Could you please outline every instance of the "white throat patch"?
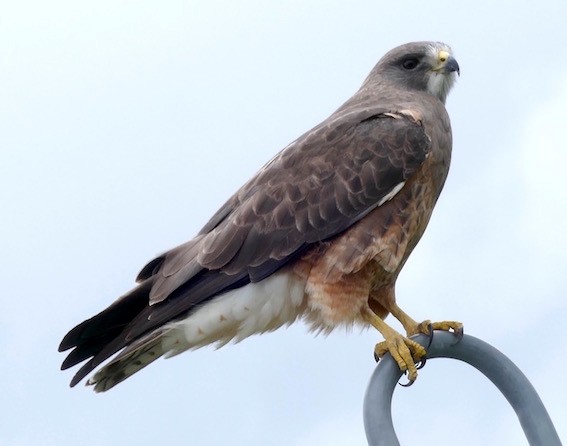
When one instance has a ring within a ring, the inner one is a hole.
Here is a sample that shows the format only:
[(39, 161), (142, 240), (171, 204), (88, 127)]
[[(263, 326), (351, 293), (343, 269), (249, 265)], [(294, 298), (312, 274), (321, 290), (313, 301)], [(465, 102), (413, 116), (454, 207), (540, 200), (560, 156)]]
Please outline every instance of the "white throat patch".
[(444, 103), (448, 94), (455, 82), (456, 78), (456, 73), (444, 74), (440, 72), (431, 72), (429, 76), (427, 87), (428, 92), (438, 98)]
[[(427, 87), (427, 90), (430, 94), (435, 96), (445, 103), (448, 94), (455, 82), (457, 75), (455, 72), (449, 73), (445, 73), (442, 71), (430, 71)], [(442, 50), (452, 55), (452, 51), (450, 47), (444, 44), (439, 43), (438, 45), (430, 45), (428, 48), (429, 57), (433, 65), (438, 63), (439, 54)]]

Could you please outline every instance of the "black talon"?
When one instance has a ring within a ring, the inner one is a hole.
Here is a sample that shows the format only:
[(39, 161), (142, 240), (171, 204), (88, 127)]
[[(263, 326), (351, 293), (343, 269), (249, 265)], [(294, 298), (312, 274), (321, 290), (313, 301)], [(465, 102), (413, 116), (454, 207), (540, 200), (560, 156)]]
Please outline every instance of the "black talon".
[(455, 344), (459, 343), (463, 338), (464, 334), (464, 327), (459, 328), (461, 329), (455, 330), (455, 332), (454, 333), (457, 339), (456, 340)]
[(419, 370), (423, 368), (425, 366), (426, 362), (426, 358), (424, 357), (425, 358), (421, 359), (420, 360), (416, 365), (416, 369)]
[(409, 387), (413, 385), (415, 381), (407, 380), (409, 381), (405, 384), (399, 382), (398, 384), (403, 387)]
[(433, 341), (434, 331), (431, 323), (429, 323), (428, 326), (428, 333), (429, 331), (428, 342), (427, 347), (424, 349), (428, 350), (431, 345)]
[(380, 360), (381, 359), (379, 355), (375, 352), (374, 353), (374, 358), (376, 363), (378, 363)]

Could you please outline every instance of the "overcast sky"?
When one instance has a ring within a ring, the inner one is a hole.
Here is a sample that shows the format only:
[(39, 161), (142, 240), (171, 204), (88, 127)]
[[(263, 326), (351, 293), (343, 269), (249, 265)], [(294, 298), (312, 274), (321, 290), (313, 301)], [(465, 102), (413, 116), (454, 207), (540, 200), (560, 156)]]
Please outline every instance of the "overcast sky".
[[(140, 268), (155, 255), (192, 237), (225, 199), (281, 148), (328, 116), (356, 91), (377, 60), (392, 47), (413, 40), (442, 40), (453, 46), (462, 74), (447, 103), (455, 136), (450, 176), (426, 233), (398, 280), (398, 301), (415, 319), (463, 320), (466, 332), (487, 341), (509, 356), (534, 384), (565, 442), (567, 438), (565, 327), (567, 323), (567, 174), (567, 149), (563, 136), (567, 111), (566, 1), (287, 1), (34, 1), (0, 2), (0, 280), (2, 284), (0, 328), (2, 403), (0, 410), (0, 443), (8, 445), (58, 445), (167, 444), (174, 441), (189, 445), (365, 445), (362, 417), (363, 394), (374, 367), (372, 350), (379, 337), (373, 330), (313, 337), (302, 323), (216, 351), (210, 348), (159, 361), (106, 394), (97, 395), (82, 386), (67, 388), (72, 372), (58, 371), (64, 356), (55, 351), (63, 335), (76, 324), (98, 312), (131, 287)], [(499, 392), (480, 374), (463, 364), (440, 359), (429, 361), (412, 388), (399, 388), (394, 395), (394, 422), (402, 444), (527, 445), (516, 417)]]

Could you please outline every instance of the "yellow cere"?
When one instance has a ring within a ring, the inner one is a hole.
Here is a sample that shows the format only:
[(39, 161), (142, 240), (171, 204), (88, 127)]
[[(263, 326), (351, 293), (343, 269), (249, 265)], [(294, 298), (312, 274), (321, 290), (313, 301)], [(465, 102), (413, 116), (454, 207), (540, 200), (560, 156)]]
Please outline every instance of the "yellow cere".
[(444, 62), (449, 58), (450, 54), (446, 51), (442, 50), (443, 51), (439, 51), (438, 55), (438, 59), (440, 62)]

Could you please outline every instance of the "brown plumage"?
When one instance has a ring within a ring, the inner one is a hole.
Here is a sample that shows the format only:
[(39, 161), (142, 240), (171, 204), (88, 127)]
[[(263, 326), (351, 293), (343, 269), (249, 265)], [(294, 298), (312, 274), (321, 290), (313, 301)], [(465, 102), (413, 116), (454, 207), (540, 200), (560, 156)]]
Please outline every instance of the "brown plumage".
[(397, 276), (424, 231), (448, 172), (451, 149), (451, 129), (443, 103), (459, 68), (446, 45), (434, 42), (418, 42), (396, 48), (381, 59), (358, 92), (329, 118), (284, 149), (222, 206), (194, 239), (163, 254), (145, 266), (137, 278), (139, 285), (105, 310), (71, 330), (61, 342), (60, 351), (74, 348), (62, 364), (63, 370), (88, 359), (70, 383), (74, 385), (115, 352), (123, 351), (88, 382), (105, 391), (163, 354), (174, 354), (214, 342), (224, 343), (258, 332), (269, 331), (303, 316), (316, 328), (327, 332), (339, 324), (370, 323), (381, 331), (387, 342), (399, 335), (402, 347), (377, 346), (377, 353), (402, 351), (400, 367), (410, 370), (410, 379), (415, 379), (414, 362), (424, 353), (399, 334), (393, 335), (381, 320), (390, 312), (400, 319), (409, 335), (424, 329), (395, 306), (394, 287)]

